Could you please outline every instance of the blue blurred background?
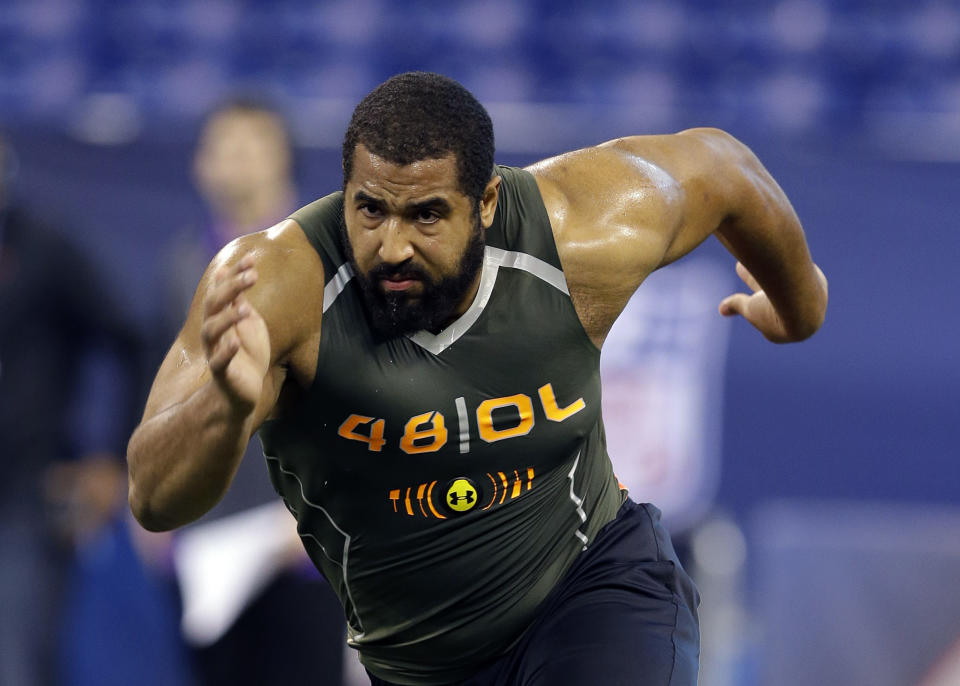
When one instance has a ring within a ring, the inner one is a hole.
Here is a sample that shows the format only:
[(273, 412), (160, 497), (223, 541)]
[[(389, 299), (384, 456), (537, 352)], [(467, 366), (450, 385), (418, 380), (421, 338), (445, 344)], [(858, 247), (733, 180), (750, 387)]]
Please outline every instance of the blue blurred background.
[[(391, 74), (412, 69), (438, 71), (462, 81), (489, 108), (495, 124), (499, 162), (518, 164), (620, 135), (671, 132), (693, 126), (721, 126), (751, 146), (784, 188), (803, 222), (814, 256), (830, 278), (831, 300), (826, 325), (812, 340), (797, 346), (773, 347), (741, 321), (732, 327), (723, 389), (719, 479), (711, 512), (699, 523), (731, 557), (723, 608), (704, 607), (704, 684), (960, 684), (960, 359), (960, 222), (960, 3), (943, 0), (841, 0), (610, 2), (480, 0), (473, 2), (146, 0), (4, 0), (0, 6), (0, 123), (18, 153), (17, 197), (68, 229), (95, 263), (135, 326), (150, 331), (157, 264), (172, 231), (204, 215), (188, 172), (201, 118), (216, 102), (239, 91), (265, 94), (285, 112), (294, 132), (303, 202), (340, 187), (339, 146), (348, 117), (359, 98)], [(708, 588), (710, 560), (697, 557), (696, 529), (690, 535), (691, 565), (701, 565)], [(717, 243), (700, 249), (734, 269)]]

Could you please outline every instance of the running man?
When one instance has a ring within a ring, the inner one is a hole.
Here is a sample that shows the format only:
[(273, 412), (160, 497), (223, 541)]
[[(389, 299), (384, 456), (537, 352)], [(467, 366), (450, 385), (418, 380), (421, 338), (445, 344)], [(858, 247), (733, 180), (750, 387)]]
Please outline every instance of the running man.
[(494, 165), (493, 127), (485, 110), (460, 84), (435, 74), (413, 73), (393, 77), (370, 93), (355, 109), (343, 146), (344, 188), (305, 207), (274, 227), (233, 241), (216, 256), (201, 281), (186, 321), (156, 377), (143, 417), (129, 444), (130, 502), (136, 517), (149, 529), (172, 529), (198, 518), (225, 494), (250, 436), (259, 429), (274, 486), (294, 516), (306, 549), (344, 604), (350, 646), (357, 648), (374, 684), (696, 684), (698, 655), (697, 592), (678, 562), (655, 507), (628, 499), (611, 470), (600, 413), (600, 348), (615, 319), (650, 272), (683, 256), (714, 234), (738, 260), (737, 270), (752, 292), (732, 294), (719, 304), (722, 315), (740, 315), (773, 342), (803, 341), (821, 326), (827, 305), (827, 281), (811, 259), (802, 228), (785, 195), (748, 148), (720, 130), (695, 128), (675, 135), (628, 137), (553, 157), (522, 170)]

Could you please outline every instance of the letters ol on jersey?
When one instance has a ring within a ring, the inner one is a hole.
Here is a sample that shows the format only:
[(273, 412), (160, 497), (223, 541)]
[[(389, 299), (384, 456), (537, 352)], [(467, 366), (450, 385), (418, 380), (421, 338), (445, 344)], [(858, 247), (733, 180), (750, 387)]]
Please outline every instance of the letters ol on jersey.
[[(532, 397), (519, 393), (514, 395), (484, 400), (476, 409), (476, 415), (479, 438), (489, 443), (526, 435), (532, 431), (535, 423)], [(418, 454), (439, 451), (447, 442), (449, 437), (444, 415), (438, 411), (430, 411), (412, 417), (406, 422), (398, 446), (406, 454)], [(385, 438), (386, 420), (358, 414), (350, 414), (338, 428), (337, 434), (344, 439), (366, 443), (370, 451), (379, 453), (388, 442)], [(548, 420), (555, 422), (562, 422), (585, 408), (586, 404), (582, 397), (565, 407), (559, 407), (551, 382), (538, 388), (539, 401)], [(493, 414), (497, 410), (510, 407), (515, 408), (520, 419), (514, 426), (495, 428)], [(461, 452), (469, 452), (469, 435), (461, 435)], [(460, 424), (462, 434), (469, 431), (466, 416), (462, 416)], [(458, 411), (465, 414), (466, 406), (462, 398), (457, 398)]]

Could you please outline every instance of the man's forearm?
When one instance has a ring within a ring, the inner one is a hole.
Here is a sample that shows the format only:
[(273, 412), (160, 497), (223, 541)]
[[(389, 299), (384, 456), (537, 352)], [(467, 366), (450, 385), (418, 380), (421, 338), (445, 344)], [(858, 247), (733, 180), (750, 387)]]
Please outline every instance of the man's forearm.
[(769, 299), (782, 323), (789, 340), (797, 341), (810, 337), (821, 325), (825, 315), (827, 300), (826, 283), (811, 257), (802, 226), (784, 192), (752, 153), (744, 145), (740, 166), (743, 181), (739, 195), (738, 211), (727, 217), (715, 234), (757, 280)]
[(757, 280), (769, 299), (782, 323), (790, 341), (798, 341), (806, 339), (818, 330), (824, 320), (827, 303), (827, 291), (819, 269), (813, 262), (799, 227), (792, 229), (778, 241), (751, 240), (747, 232), (738, 231), (736, 227), (725, 224), (717, 233), (718, 238), (738, 260), (744, 264)]
[(128, 445), (129, 485), (129, 502), (134, 515), (145, 528), (156, 531), (173, 529), (200, 517), (221, 499), (233, 477), (251, 435), (252, 414), (243, 416), (226, 401), (213, 382), (204, 385), (185, 400), (166, 409), (141, 423), (134, 432)]

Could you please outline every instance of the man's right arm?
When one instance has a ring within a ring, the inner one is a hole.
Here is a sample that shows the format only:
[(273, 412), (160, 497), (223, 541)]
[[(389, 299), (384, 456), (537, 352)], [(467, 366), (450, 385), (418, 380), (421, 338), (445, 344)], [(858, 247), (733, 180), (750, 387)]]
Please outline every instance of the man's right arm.
[(284, 306), (276, 284), (289, 278), (282, 268), (286, 251), (270, 244), (277, 242), (262, 232), (233, 241), (214, 259), (200, 283), (184, 326), (163, 362), (150, 391), (142, 421), (133, 434), (128, 444), (129, 502), (137, 520), (148, 530), (168, 530), (193, 521), (214, 506), (225, 494), (251, 436), (275, 406), (286, 375), (285, 359), (298, 339), (296, 328), (283, 314)]
[(691, 129), (678, 134), (658, 136), (630, 136), (545, 160), (529, 168), (536, 178), (550, 218), (571, 296), (587, 331), (598, 347), (638, 286), (653, 271), (686, 255), (713, 233), (739, 261), (737, 272), (753, 292), (737, 293), (724, 299), (719, 308), (723, 315), (741, 315), (771, 341), (779, 342), (801, 341), (813, 334), (823, 321), (827, 303), (827, 279), (812, 260), (801, 224), (784, 192), (751, 151), (727, 133), (714, 129)]

